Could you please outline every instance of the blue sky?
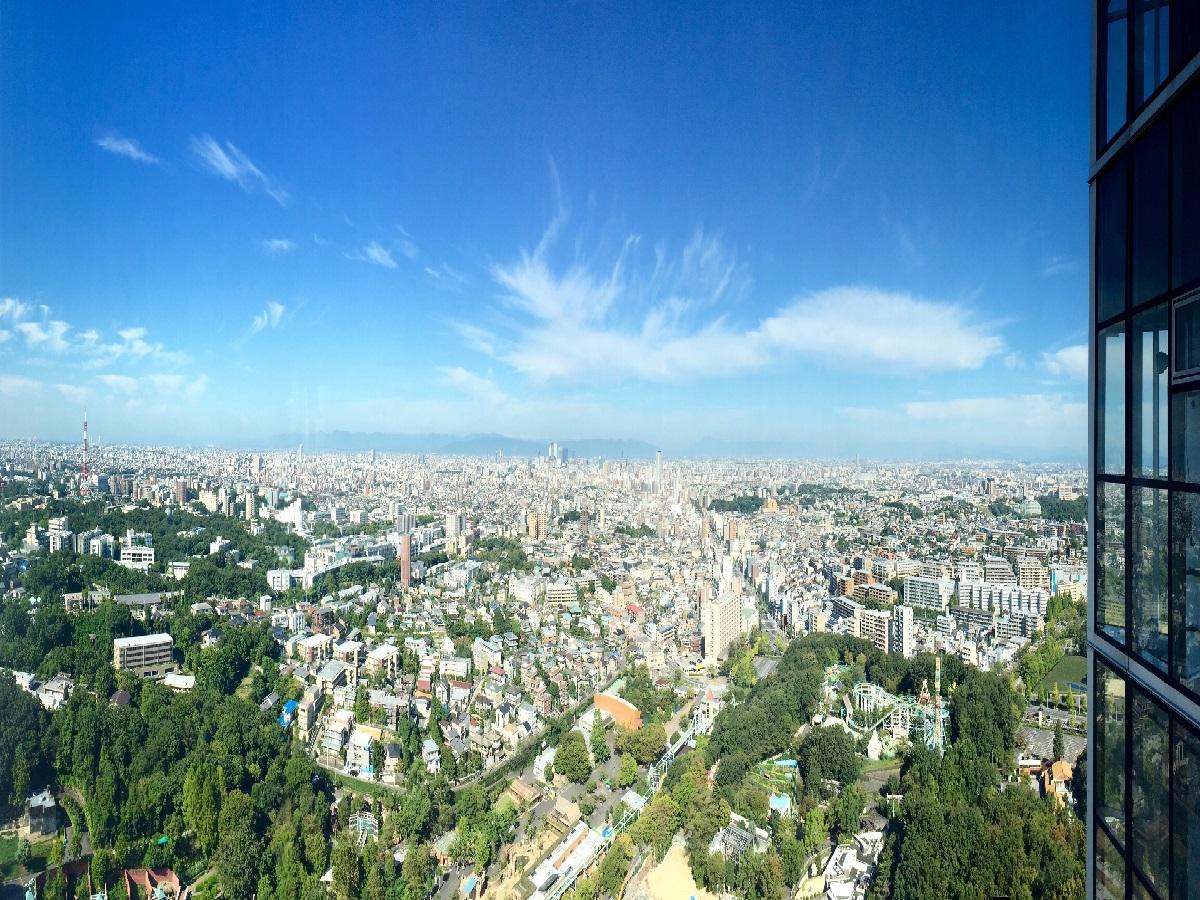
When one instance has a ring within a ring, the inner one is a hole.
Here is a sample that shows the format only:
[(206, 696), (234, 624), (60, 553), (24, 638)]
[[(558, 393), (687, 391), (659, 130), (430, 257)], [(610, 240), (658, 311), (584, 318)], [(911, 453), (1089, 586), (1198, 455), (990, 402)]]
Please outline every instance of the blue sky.
[(171, 4), (7, 6), (0, 33), (0, 436), (74, 438), (86, 402), (95, 437), (107, 442), (256, 443), (276, 433), (317, 430), (481, 432), (540, 438), (629, 437), (681, 452), (699, 440), (792, 442), (813, 452), (898, 456), (960, 453), (1084, 457), (1086, 427), (1088, 8), (1083, 2), (1000, 9), (997, 4), (537, 4), (368, 4), (339, 6)]

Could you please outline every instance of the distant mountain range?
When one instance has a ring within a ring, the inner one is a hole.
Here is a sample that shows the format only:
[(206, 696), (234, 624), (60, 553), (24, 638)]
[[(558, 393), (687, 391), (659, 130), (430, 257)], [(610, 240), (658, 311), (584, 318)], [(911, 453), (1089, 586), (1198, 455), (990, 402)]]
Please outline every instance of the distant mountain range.
[[(532, 457), (546, 454), (551, 439), (527, 439), (492, 433), (466, 434), (357, 432), (336, 430), (323, 432), (279, 434), (259, 446), (278, 449), (304, 446), (306, 452), (368, 452), (471, 456), (493, 456), (499, 451), (510, 457)], [(809, 459), (818, 458), (852, 460), (859, 456), (862, 448), (852, 443), (825, 445), (817, 440), (731, 440), (707, 436), (690, 443), (661, 448), (668, 457), (678, 459)], [(1034, 455), (997, 451), (982, 454), (946, 444), (895, 444), (888, 455), (861, 451), (861, 459), (942, 460), (980, 459), (1078, 463), (1081, 459), (1075, 454), (1046, 452)], [(556, 439), (576, 458), (651, 460), (659, 448), (645, 441), (629, 439)]]
[[(546, 454), (550, 440), (532, 440), (491, 433), (460, 435), (430, 433), (402, 434), (371, 432), (332, 431), (278, 435), (271, 439), (270, 445), (278, 448), (303, 446), (309, 452), (333, 451), (350, 452), (366, 452), (373, 449), (378, 452), (475, 456), (493, 455), (502, 450), (506, 456), (529, 457)], [(568, 440), (559, 439), (558, 443), (569, 450), (573, 457), (588, 457), (652, 459), (657, 448), (643, 441), (615, 439), (590, 439)]]

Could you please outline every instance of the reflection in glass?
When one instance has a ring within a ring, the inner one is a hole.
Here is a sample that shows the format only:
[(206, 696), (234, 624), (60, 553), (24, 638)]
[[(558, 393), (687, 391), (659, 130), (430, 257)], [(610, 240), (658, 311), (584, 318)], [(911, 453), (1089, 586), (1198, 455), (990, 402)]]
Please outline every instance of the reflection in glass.
[(1193, 691), (1200, 693), (1200, 495), (1176, 491), (1172, 496), (1172, 513), (1171, 556), (1173, 591), (1172, 639), (1174, 644), (1174, 669), (1176, 677)]
[(1123, 645), (1125, 638), (1126, 589), (1125, 582), (1125, 485), (1098, 481), (1097, 526), (1097, 541), (1100, 557), (1096, 573), (1098, 597), (1096, 612), (1096, 627)]
[(1126, 189), (1125, 166), (1122, 158), (1116, 163), (1096, 182), (1096, 267), (1097, 321), (1104, 321), (1124, 311), (1126, 299)]
[(1096, 859), (1095, 864), (1095, 900), (1125, 900), (1124, 880), (1124, 862), (1120, 852), (1101, 828), (1095, 828)]
[(1104, 139), (1106, 143), (1123, 127), (1126, 119), (1127, 91), (1126, 73), (1127, 33), (1126, 0), (1110, 0), (1106, 6), (1107, 16), (1105, 66)]
[(1096, 676), (1095, 701), (1097, 705), (1095, 727), (1096, 754), (1094, 795), (1097, 815), (1120, 840), (1124, 840), (1125, 830), (1125, 682), (1097, 659), (1095, 664)]
[(1147, 477), (1167, 478), (1168, 449), (1169, 355), (1168, 317), (1166, 305), (1135, 316), (1133, 331), (1133, 357), (1131, 373), (1133, 378), (1133, 399), (1132, 458), (1134, 474)]
[(1200, 769), (1200, 740), (1181, 727), (1176, 727), (1174, 738), (1172, 796), (1174, 876), (1172, 896), (1182, 898), (1200, 898)]
[(1163, 294), (1168, 286), (1167, 273), (1169, 252), (1168, 229), (1168, 122), (1162, 121), (1138, 142), (1134, 152), (1132, 170), (1131, 261), (1132, 303), (1137, 304)]
[(1165, 0), (1135, 0), (1135, 42), (1134, 63), (1135, 68), (1134, 89), (1134, 106), (1139, 107), (1152, 95), (1166, 78), (1169, 62), (1169, 7)]
[(1173, 477), (1177, 480), (1192, 483), (1200, 483), (1200, 390), (1176, 393), (1173, 398), (1172, 407), (1172, 465)]
[(1124, 326), (1119, 322), (1099, 333), (1097, 340), (1098, 390), (1096, 409), (1099, 420), (1097, 424), (1097, 439), (1098, 471), (1109, 474), (1123, 474), (1125, 470), (1125, 339)]
[(1177, 288), (1200, 280), (1200, 89), (1193, 88), (1178, 102), (1173, 116), (1172, 135), (1173, 148), (1172, 157), (1172, 283)]
[(1157, 892), (1164, 893), (1168, 887), (1169, 869), (1169, 817), (1170, 801), (1169, 782), (1170, 760), (1168, 749), (1168, 715), (1138, 690), (1133, 698), (1132, 808), (1130, 818), (1132, 860)]
[(1200, 373), (1200, 298), (1193, 298), (1185, 302), (1177, 304), (1174, 311), (1175, 371), (1176, 375), (1187, 375)]
[(1132, 637), (1133, 651), (1164, 673), (1167, 667), (1168, 647), (1167, 512), (1167, 490), (1134, 486), (1131, 490), (1131, 553), (1130, 560), (1133, 632)]

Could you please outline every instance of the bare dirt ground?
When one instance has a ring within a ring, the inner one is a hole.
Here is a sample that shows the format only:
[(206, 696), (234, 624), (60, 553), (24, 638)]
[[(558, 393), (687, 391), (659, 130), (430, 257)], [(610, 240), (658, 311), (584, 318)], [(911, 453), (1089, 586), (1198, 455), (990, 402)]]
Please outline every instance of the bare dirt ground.
[(639, 887), (641, 893), (653, 900), (717, 900), (714, 894), (699, 889), (692, 876), (688, 862), (686, 852), (681, 844), (675, 842), (662, 862), (653, 868)]

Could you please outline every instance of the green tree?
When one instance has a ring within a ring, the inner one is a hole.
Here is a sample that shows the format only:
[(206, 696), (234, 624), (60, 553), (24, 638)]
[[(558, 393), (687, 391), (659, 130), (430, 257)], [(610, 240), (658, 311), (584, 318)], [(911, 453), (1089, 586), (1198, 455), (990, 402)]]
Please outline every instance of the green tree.
[(596, 710), (591, 731), (590, 748), (594, 759), (597, 765), (604, 764), (610, 757), (610, 751), (608, 745), (603, 721), (600, 712)]
[(617, 784), (621, 787), (627, 787), (635, 782), (638, 777), (638, 767), (636, 761), (630, 753), (624, 753), (621, 757), (617, 777)]
[(433, 885), (434, 862), (427, 844), (417, 844), (409, 849), (402, 866), (401, 877), (403, 885), (402, 900), (425, 900)]
[(1061, 722), (1056, 720), (1054, 730), (1052, 751), (1053, 761), (1059, 761), (1065, 758), (1064, 740)]
[(216, 787), (207, 769), (198, 765), (189, 769), (184, 781), (182, 798), (184, 814), (193, 832), (197, 846), (204, 854), (211, 854), (217, 845), (218, 831), (219, 798)]
[(357, 900), (363, 881), (362, 863), (354, 837), (349, 829), (344, 829), (335, 840), (332, 853), (333, 877), (333, 888), (336, 895), (344, 900)]
[(560, 741), (556, 750), (554, 764), (555, 772), (577, 783), (583, 783), (591, 773), (591, 766), (587, 750), (582, 735), (578, 730), (572, 729), (566, 733)]

